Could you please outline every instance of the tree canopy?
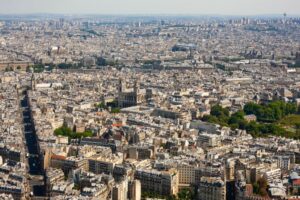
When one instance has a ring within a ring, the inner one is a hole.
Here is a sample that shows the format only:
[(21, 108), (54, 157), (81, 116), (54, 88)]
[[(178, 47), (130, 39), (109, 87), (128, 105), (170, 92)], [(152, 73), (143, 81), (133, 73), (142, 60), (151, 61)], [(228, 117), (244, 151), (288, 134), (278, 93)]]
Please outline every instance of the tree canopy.
[[(246, 103), (243, 110), (240, 110), (230, 115), (228, 108), (223, 108), (219, 105), (214, 105), (211, 109), (210, 115), (206, 115), (201, 119), (204, 121), (230, 127), (233, 129), (240, 129), (245, 130), (254, 136), (265, 136), (269, 134), (274, 135), (294, 138), (295, 139), (300, 139), (300, 135), (296, 133), (288, 132), (284, 127), (280, 126), (280, 121), (285, 117), (293, 115), (297, 115), (298, 109), (296, 103), (286, 103), (282, 101), (274, 101), (267, 104)], [(257, 117), (257, 122), (253, 121), (249, 122), (245, 120), (245, 115), (250, 115), (251, 113)], [(296, 124), (295, 126), (298, 130)]]
[(62, 126), (62, 127), (55, 129), (54, 134), (57, 136), (65, 136), (70, 138), (71, 139), (75, 139), (85, 137), (92, 137), (93, 135), (92, 131), (88, 130), (85, 131), (80, 133), (72, 131), (71, 129), (65, 126)]
[(260, 178), (257, 180), (258, 181), (252, 184), (253, 186), (253, 193), (257, 194), (261, 196), (267, 196), (268, 194), (267, 190), (268, 184), (266, 179), (262, 177), (263, 178)]
[(249, 114), (253, 114), (257, 117), (258, 121), (269, 122), (274, 122), (281, 119), (286, 116), (290, 114), (294, 114), (297, 113), (297, 105), (294, 103), (286, 103), (282, 101), (273, 101), (273, 102), (266, 104), (262, 104), (262, 105), (254, 103), (251, 102), (246, 104), (244, 107), (244, 112), (249, 115)]

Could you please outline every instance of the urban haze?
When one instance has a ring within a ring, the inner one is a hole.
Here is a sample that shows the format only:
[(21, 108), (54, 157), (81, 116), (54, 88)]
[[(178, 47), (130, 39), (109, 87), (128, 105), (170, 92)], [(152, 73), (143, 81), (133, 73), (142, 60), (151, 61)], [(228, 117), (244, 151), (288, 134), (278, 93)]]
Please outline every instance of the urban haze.
[(103, 0), (0, 0), (0, 199), (7, 200), (199, 200), (286, 200), (299, 199), (300, 189), (300, 0)]

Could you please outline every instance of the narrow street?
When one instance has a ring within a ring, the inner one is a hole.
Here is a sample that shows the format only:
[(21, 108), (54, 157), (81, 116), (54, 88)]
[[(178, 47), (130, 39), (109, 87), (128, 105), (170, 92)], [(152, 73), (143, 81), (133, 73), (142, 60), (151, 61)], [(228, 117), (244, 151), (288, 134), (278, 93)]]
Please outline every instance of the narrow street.
[(26, 94), (22, 94), (20, 97), (20, 102), (22, 111), (24, 128), (24, 132), (26, 143), (26, 156), (28, 163), (27, 161), (29, 172), (28, 170), (29, 176), (29, 182), (31, 186), (33, 195), (36, 196), (41, 196), (45, 195), (45, 187), (43, 178), (44, 174), (44, 171), (42, 167), (41, 160), (39, 152), (39, 148), (35, 131), (33, 122), (32, 121), (30, 113), (30, 109), (28, 105), (28, 98)]

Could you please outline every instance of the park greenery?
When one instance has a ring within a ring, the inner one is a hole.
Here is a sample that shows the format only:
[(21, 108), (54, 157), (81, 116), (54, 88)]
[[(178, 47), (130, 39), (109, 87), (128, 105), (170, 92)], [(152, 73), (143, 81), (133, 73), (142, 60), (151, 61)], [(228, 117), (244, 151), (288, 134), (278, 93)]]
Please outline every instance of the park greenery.
[(73, 63), (75, 64), (67, 63), (61, 63), (57, 65), (57, 68), (62, 69), (79, 69), (83, 67), (83, 64), (81, 63)]
[(101, 109), (108, 110), (109, 110), (110, 107), (110, 112), (113, 114), (120, 113), (121, 110), (118, 106), (117, 108), (117, 103), (118, 102), (114, 101), (112, 102), (111, 102), (106, 105), (106, 104), (102, 102), (95, 105), (96, 107)]
[(6, 67), (5, 70), (6, 72), (13, 71), (14, 71), (12, 67)]
[(97, 108), (105, 109), (108, 109), (107, 105), (104, 105), (106, 104), (102, 102), (95, 105)]
[(112, 108), (111, 111), (111, 113), (116, 114), (116, 113), (120, 113), (120, 108)]
[(44, 71), (45, 69), (45, 65), (41, 64), (36, 64), (32, 66), (34, 72), (36, 73), (40, 73)]
[(71, 129), (65, 126), (62, 126), (62, 127), (55, 129), (54, 134), (57, 136), (63, 136), (67, 137), (71, 139), (75, 139), (87, 137), (92, 137), (93, 135), (92, 131), (88, 130), (85, 131), (80, 133), (72, 131)]
[(36, 63), (38, 64), (34, 64), (34, 65), (27, 68), (27, 72), (32, 66), (33, 71), (36, 73), (40, 73), (46, 71), (51, 71), (55, 68), (62, 69), (79, 69), (83, 67), (82, 63), (73, 64), (67, 63), (61, 63), (56, 65), (54, 64), (46, 64)]
[[(221, 125), (222, 126), (230, 127), (232, 129), (240, 129), (245, 130), (249, 133), (256, 137), (262, 137), (270, 135), (280, 136), (289, 138), (300, 139), (300, 121), (299, 109), (295, 103), (286, 103), (282, 101), (274, 101), (269, 103), (263, 104), (258, 104), (250, 102), (245, 105), (243, 110), (240, 110), (234, 113), (230, 114), (228, 108), (223, 108), (219, 105), (213, 106), (211, 110), (210, 115), (205, 115), (201, 120)], [(245, 118), (246, 115), (256, 115), (257, 121), (248, 122)]]
[(244, 112), (247, 114), (253, 114), (257, 116), (258, 121), (267, 122), (275, 122), (282, 119), (284, 117), (291, 114), (295, 114), (298, 112), (297, 105), (294, 103), (286, 103), (282, 101), (274, 101), (272, 102), (267, 104), (261, 105), (254, 103), (247, 103), (244, 107)]
[(224, 57), (226, 58), (221, 58), (220, 60), (227, 63), (240, 61), (246, 58), (242, 57)]
[(217, 62), (215, 66), (220, 69), (225, 71), (225, 65), (218, 63)]
[(253, 188), (253, 193), (261, 196), (267, 196), (268, 194), (267, 190), (268, 184), (267, 180), (266, 179), (262, 177), (263, 178), (260, 178), (257, 180), (258, 181), (252, 184)]
[[(84, 67), (82, 62), (78, 62), (80, 63), (65, 63), (55, 64), (51, 63), (47, 64), (37, 63), (31, 66), (27, 66), (26, 72), (30, 72), (31, 68), (33, 69), (33, 72), (37, 73), (41, 73), (45, 71), (51, 71), (54, 69), (60, 69), (64, 70), (73, 69), (81, 69)], [(116, 69), (120, 69), (125, 66), (117, 60), (109, 60), (102, 57), (98, 57), (97, 60), (96, 64), (99, 66), (112, 66), (118, 68)], [(11, 67), (8, 67), (4, 69), (6, 72), (13, 71), (15, 70)], [(19, 70), (22, 68), (19, 66), (15, 69)]]
[(177, 194), (177, 195), (168, 196), (160, 195), (150, 191), (143, 191), (142, 194), (142, 199), (151, 198), (163, 199), (170, 200), (191, 200), (195, 199), (195, 194), (192, 190), (188, 189), (181, 189)]

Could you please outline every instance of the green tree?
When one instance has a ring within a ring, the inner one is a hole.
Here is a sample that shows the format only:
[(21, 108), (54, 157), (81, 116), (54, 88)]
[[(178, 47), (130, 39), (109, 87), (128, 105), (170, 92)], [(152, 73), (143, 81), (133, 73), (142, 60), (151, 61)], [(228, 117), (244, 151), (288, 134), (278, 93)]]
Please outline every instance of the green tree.
[(255, 194), (259, 194), (259, 186), (257, 182), (256, 182), (252, 184), (253, 188), (253, 193)]
[(291, 114), (295, 114), (297, 111), (297, 105), (294, 103), (286, 103), (282, 101), (275, 101), (265, 105), (260, 105), (252, 102), (248, 103), (244, 106), (244, 112), (247, 114), (253, 114), (257, 116), (258, 121), (269, 122), (274, 122), (281, 119), (287, 115)]
[(189, 189), (182, 189), (177, 195), (177, 199), (180, 200), (192, 200), (194, 195), (193, 191)]
[[(202, 120), (208, 122), (230, 127), (234, 129), (238, 128), (246, 131), (251, 134), (255, 137), (273, 135), (287, 137), (296, 139), (300, 139), (300, 129), (297, 127), (295, 132), (286, 130), (279, 125), (286, 124), (286, 120), (282, 121), (282, 119), (289, 115), (291, 117), (288, 119), (293, 119), (293, 126), (296, 126), (295, 122), (296, 122), (297, 117), (295, 117), (297, 112), (297, 105), (294, 103), (288, 103), (281, 101), (274, 101), (267, 104), (258, 104), (250, 102), (245, 105), (243, 110), (238, 111), (230, 115), (228, 109), (222, 107), (218, 105), (212, 107), (210, 115), (203, 116)], [(246, 114), (254, 114), (257, 118), (257, 122), (247, 122), (244, 118)]]
[(267, 190), (268, 184), (266, 179), (262, 177), (263, 178), (258, 179), (257, 184), (258, 182), (259, 188), (259, 194), (262, 196), (266, 196), (268, 195)]
[(120, 113), (120, 108), (112, 108), (111, 111), (111, 113), (117, 114), (115, 113)]
[(250, 123), (246, 125), (246, 130), (251, 133), (256, 133), (257, 135), (260, 131), (259, 123), (258, 125), (257, 123), (253, 121), (251, 122)]
[(102, 102), (98, 104), (97, 103), (96, 107), (104, 109), (107, 109), (107, 105), (106, 107), (105, 103)]
[(93, 135), (92, 131), (88, 130), (85, 131), (81, 133), (77, 133), (73, 131), (69, 128), (65, 126), (62, 126), (62, 127), (55, 129), (54, 134), (57, 136), (63, 136), (68, 137), (72, 139), (80, 138), (85, 137), (92, 137)]
[(261, 196), (266, 196), (268, 195), (267, 190), (268, 185), (267, 180), (263, 177), (262, 177), (257, 180), (258, 181), (252, 184), (253, 188), (253, 193), (257, 194)]
[(55, 135), (68, 136), (72, 134), (72, 130), (69, 128), (65, 126), (62, 126), (62, 127), (55, 129), (55, 132), (54, 130)]
[(299, 122), (295, 124), (296, 129), (300, 129), (300, 122)]
[(208, 120), (207, 121), (207, 122), (214, 123), (220, 123), (218, 118), (215, 116), (210, 115), (206, 115), (205, 117), (204, 115), (204, 121)]
[(244, 107), (244, 112), (248, 115), (252, 114), (256, 115), (258, 112), (260, 108), (261, 107), (257, 104), (252, 102), (247, 103)]
[(107, 62), (105, 58), (101, 57), (100, 56), (97, 60), (97, 65), (102, 66), (106, 66), (107, 64)]
[(219, 117), (223, 115), (223, 116), (227, 116), (228, 118), (229, 114), (229, 110), (227, 108), (223, 108), (219, 105), (216, 105), (212, 107), (211, 110), (210, 114), (214, 116)]

